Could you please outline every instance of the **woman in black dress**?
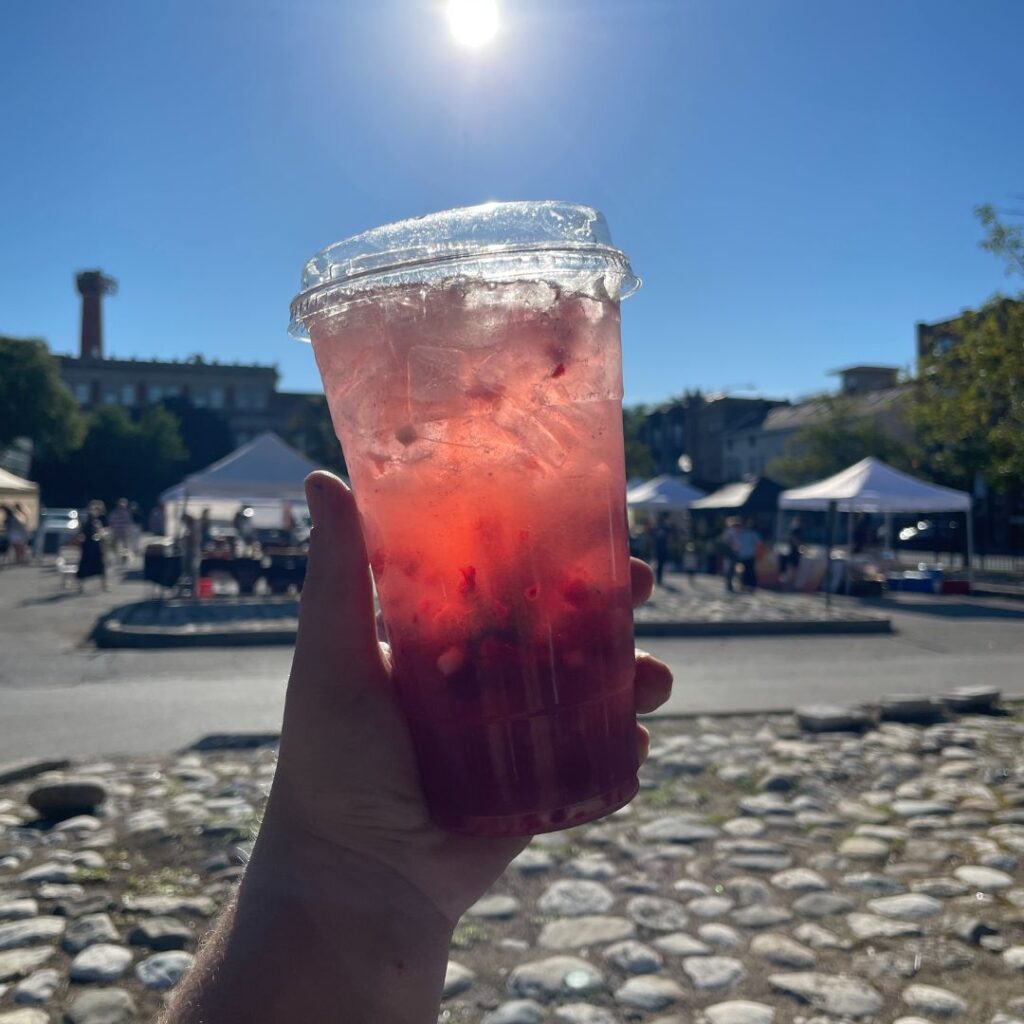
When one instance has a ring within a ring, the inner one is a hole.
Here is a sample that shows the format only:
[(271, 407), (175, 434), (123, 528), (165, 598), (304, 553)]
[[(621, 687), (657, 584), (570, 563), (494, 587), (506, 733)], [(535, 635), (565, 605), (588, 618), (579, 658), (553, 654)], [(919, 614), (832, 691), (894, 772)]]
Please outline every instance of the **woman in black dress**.
[(104, 504), (100, 501), (91, 501), (80, 519), (79, 533), (80, 543), (80, 557), (77, 572), (77, 577), (80, 591), (84, 589), (84, 581), (95, 576), (100, 576), (104, 590), (108, 589), (105, 571), (105, 564), (102, 542), (106, 525)]

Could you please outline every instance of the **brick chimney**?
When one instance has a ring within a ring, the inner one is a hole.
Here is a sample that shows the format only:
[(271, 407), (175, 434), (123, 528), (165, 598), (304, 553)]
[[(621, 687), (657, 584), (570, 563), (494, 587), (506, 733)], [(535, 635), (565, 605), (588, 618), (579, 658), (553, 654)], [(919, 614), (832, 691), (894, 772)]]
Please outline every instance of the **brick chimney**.
[(82, 298), (80, 344), (80, 359), (103, 359), (103, 352), (101, 302), (103, 295), (117, 293), (117, 281), (98, 270), (80, 271), (76, 276), (77, 289)]

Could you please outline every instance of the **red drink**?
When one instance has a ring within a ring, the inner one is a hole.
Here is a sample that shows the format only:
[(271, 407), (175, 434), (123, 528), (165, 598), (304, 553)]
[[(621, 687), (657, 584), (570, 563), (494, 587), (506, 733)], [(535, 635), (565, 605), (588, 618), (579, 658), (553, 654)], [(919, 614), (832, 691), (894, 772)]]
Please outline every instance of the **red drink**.
[(486, 262), (477, 277), (451, 262), (416, 280), (371, 281), (304, 313), (335, 425), (344, 446), (394, 658), (397, 693), (413, 737), (425, 793), (434, 819), (445, 828), (483, 835), (523, 835), (570, 826), (608, 813), (635, 795), (637, 762), (633, 700), (634, 659), (622, 438), (618, 287), (624, 275), (605, 265), (571, 274), (556, 263), (541, 274), (528, 264), (496, 281)]

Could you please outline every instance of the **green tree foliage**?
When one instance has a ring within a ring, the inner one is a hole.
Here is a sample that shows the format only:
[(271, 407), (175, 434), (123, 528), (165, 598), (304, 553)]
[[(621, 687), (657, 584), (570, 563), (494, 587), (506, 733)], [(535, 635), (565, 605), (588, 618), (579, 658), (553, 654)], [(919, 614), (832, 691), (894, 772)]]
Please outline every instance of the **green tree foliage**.
[(913, 472), (919, 468), (914, 446), (888, 432), (875, 418), (858, 414), (856, 403), (846, 396), (825, 396), (820, 400), (826, 407), (822, 418), (798, 431), (789, 443), (785, 454), (771, 462), (766, 468), (766, 475), (787, 486), (799, 486), (835, 474), (866, 457), (873, 456), (905, 471)]
[[(975, 212), (986, 231), (986, 235), (980, 244), (983, 248), (1006, 261), (1006, 274), (1017, 273), (1024, 275), (1024, 225), (1007, 223), (992, 205), (985, 204), (976, 208)], [(1019, 217), (1024, 215), (1017, 211), (1010, 211), (1010, 215)]]
[(0, 447), (8, 445), (17, 437), (28, 437), (33, 443), (35, 452), (42, 457), (59, 457), (77, 447), (83, 437), (84, 425), (73, 397), (61, 381), (57, 362), (41, 340), (0, 337)]
[(177, 418), (160, 404), (147, 408), (136, 422), (121, 406), (101, 406), (89, 415), (87, 431), (81, 447), (61, 458), (41, 460), (37, 465), (35, 475), (48, 505), (80, 507), (88, 500), (98, 498), (110, 504), (122, 496), (139, 502), (145, 507), (152, 505), (162, 490), (178, 481), (183, 474), (188, 454), (182, 442)]
[(206, 467), (227, 455), (235, 448), (232, 432), (225, 418), (216, 410), (196, 407), (189, 399), (182, 397), (164, 398), (160, 404), (177, 419), (181, 440), (187, 453), (187, 459), (182, 473), (193, 473)]
[(966, 312), (951, 327), (952, 344), (923, 355), (912, 418), (937, 475), (944, 481), (969, 488), (978, 474), (996, 491), (1024, 482), (1024, 301), (996, 299), (977, 312)]
[(343, 453), (333, 427), (326, 398), (322, 395), (302, 396), (291, 416), (285, 432), (286, 441), (322, 467), (343, 475), (347, 472)]
[(625, 451), (626, 473), (627, 479), (635, 477), (649, 478), (653, 473), (653, 457), (645, 439), (645, 428), (648, 409), (643, 405), (623, 407), (623, 424)]

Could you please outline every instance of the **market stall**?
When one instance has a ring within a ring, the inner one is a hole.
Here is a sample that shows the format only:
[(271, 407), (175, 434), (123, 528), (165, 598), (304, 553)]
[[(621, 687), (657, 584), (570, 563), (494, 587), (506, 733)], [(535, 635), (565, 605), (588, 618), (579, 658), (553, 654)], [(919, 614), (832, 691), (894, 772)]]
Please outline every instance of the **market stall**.
[[(309, 521), (303, 484), (307, 474), (321, 468), (285, 443), (278, 435), (268, 431), (160, 495), (164, 511), (165, 531), (171, 538), (178, 538), (185, 513), (197, 519), (205, 511), (218, 537), (230, 536), (231, 543), (217, 543), (201, 553), (200, 576), (205, 577), (219, 570), (234, 579), (241, 593), (251, 593), (262, 577), (272, 592), (282, 592), (292, 584), (300, 585), (305, 569), (305, 552), (295, 546), (296, 535), (307, 531), (302, 526)], [(177, 571), (165, 561), (182, 557), (175, 544), (155, 545), (146, 558), (145, 578), (165, 584)]]
[[(846, 555), (848, 560), (854, 549), (854, 516), (858, 513), (880, 514), (890, 517), (895, 514), (940, 512), (963, 513), (966, 518), (966, 561), (969, 580), (973, 580), (973, 535), (972, 500), (969, 494), (924, 481), (902, 472), (875, 458), (869, 457), (828, 478), (802, 487), (783, 491), (779, 499), (779, 524), (784, 511), (814, 511), (846, 515)], [(850, 587), (850, 573), (846, 573), (846, 588)]]
[(26, 521), (26, 526), (29, 532), (35, 530), (39, 520), (39, 513), (40, 509), (38, 484), (21, 478), (0, 467), (0, 507), (5, 506), (13, 507), (20, 505), (24, 513)]

